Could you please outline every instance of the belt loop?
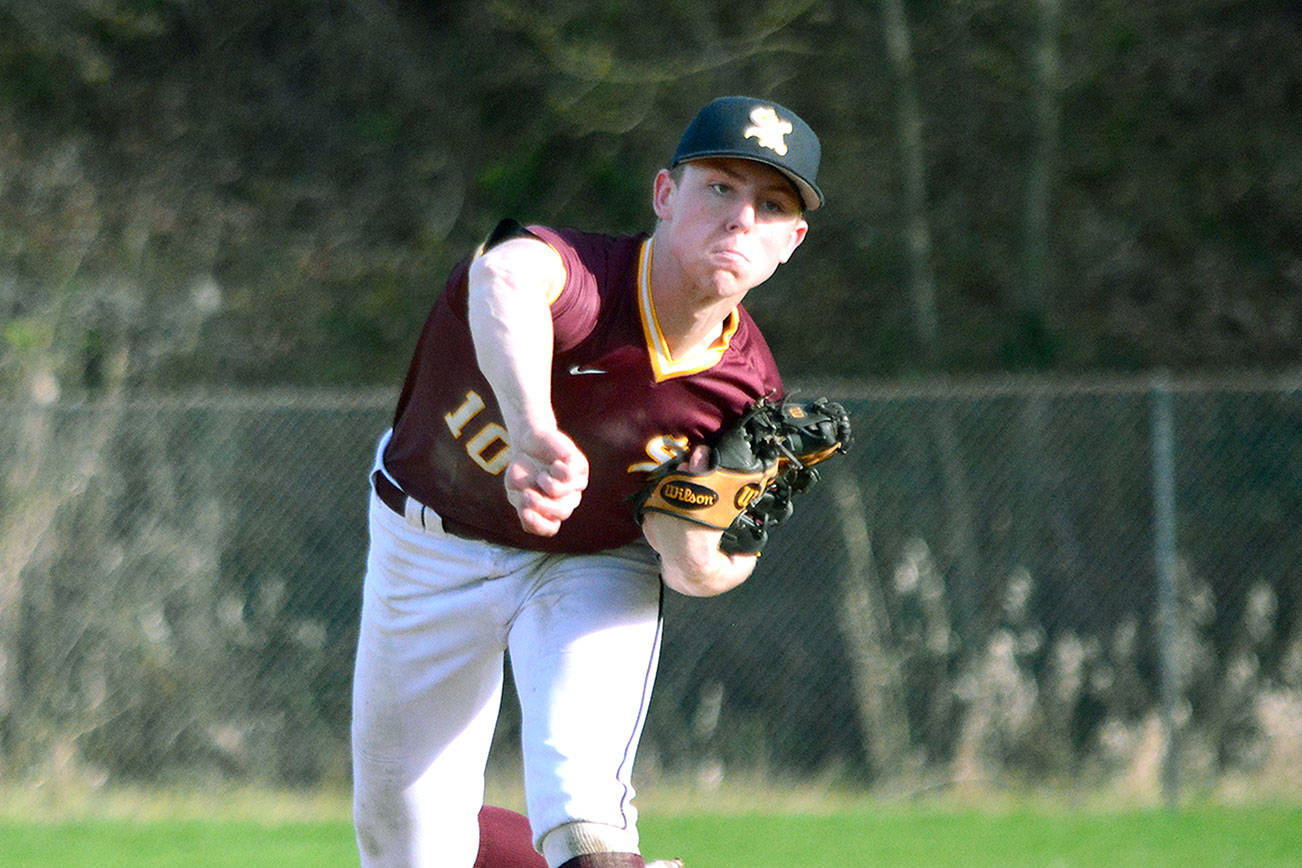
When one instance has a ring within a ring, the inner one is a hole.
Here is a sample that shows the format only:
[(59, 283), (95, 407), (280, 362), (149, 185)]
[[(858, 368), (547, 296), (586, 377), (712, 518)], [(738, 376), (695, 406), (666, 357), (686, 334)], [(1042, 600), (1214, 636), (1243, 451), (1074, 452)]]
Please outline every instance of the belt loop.
[(371, 475), (374, 490), (384, 504), (395, 513), (400, 514), (410, 526), (442, 534), (449, 533), (441, 515), (414, 498), (408, 495), (378, 467)]
[(422, 523), (425, 525), (427, 512), (429, 517), (429, 527), (426, 528), (441, 534), (449, 534), (446, 524), (442, 516), (432, 509), (422, 506)]
[(439, 533), (446, 532), (440, 515), (436, 512), (411, 496), (406, 496), (404, 503), (404, 517), (408, 523), (423, 530)]

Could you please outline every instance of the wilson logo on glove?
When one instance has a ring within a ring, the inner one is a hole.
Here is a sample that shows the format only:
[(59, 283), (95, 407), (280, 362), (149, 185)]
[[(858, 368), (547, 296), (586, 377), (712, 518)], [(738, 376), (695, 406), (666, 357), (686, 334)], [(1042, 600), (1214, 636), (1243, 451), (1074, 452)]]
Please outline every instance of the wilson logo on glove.
[(661, 497), (670, 504), (686, 509), (704, 509), (714, 506), (719, 500), (718, 493), (704, 486), (689, 482), (680, 481), (676, 482), (667, 482), (660, 490)]
[(763, 489), (756, 483), (749, 483), (739, 489), (734, 500), (734, 505), (738, 510), (742, 510), (746, 508), (759, 496)]

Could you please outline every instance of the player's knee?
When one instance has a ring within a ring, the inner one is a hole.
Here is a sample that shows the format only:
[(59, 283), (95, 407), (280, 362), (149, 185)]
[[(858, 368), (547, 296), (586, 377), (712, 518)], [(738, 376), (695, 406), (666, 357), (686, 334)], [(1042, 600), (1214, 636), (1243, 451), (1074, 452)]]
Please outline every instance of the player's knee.
[(495, 806), (484, 806), (479, 813), (480, 844), (478, 856), (473, 868), (547, 868), (545, 860), (534, 848), (530, 824), (525, 815)]

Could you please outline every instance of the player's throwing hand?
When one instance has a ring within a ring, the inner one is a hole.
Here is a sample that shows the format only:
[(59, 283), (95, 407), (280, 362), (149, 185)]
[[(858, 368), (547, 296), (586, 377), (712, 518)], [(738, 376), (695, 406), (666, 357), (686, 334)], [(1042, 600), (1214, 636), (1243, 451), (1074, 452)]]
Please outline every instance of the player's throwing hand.
[(569, 437), (557, 429), (525, 433), (504, 474), (508, 499), (514, 507), (525, 530), (539, 536), (553, 536), (578, 505), (588, 482), (589, 465), (585, 455)]

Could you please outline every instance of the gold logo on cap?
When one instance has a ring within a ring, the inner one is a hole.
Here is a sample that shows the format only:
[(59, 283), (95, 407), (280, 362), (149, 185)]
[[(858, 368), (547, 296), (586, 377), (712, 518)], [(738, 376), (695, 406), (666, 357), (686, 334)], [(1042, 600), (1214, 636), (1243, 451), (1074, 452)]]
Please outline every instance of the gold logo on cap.
[(779, 118), (774, 107), (757, 107), (749, 114), (752, 125), (745, 128), (744, 138), (756, 138), (759, 145), (772, 150), (782, 157), (789, 151), (783, 136), (792, 132), (793, 128), (792, 124)]

